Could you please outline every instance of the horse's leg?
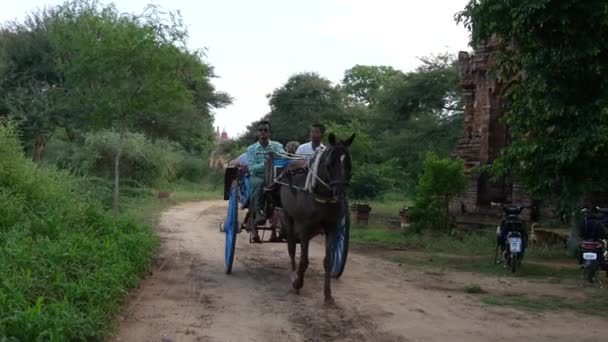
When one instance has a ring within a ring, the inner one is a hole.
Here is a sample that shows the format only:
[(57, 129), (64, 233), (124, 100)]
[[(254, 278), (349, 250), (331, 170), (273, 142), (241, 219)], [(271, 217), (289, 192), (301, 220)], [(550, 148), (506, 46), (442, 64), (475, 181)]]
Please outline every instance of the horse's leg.
[(288, 251), (290, 258), (291, 262), (291, 266), (292, 272), (296, 271), (295, 255), (296, 249), (296, 237), (294, 233), (293, 221), (291, 218), (285, 217), (282, 224), (286, 224), (287, 241), (288, 245)]
[(324, 291), (325, 303), (329, 304), (333, 303), (333, 300), (331, 292), (331, 285), (330, 287), (331, 279), (332, 253), (331, 247), (336, 235), (335, 228), (330, 230), (325, 227), (325, 257), (323, 261), (324, 271), (325, 271), (324, 278)]
[(304, 279), (304, 275), (308, 267), (309, 263), (308, 257), (309, 241), (310, 239), (308, 235), (306, 227), (302, 225), (295, 223), (296, 227), (295, 232), (300, 232), (300, 260), (299, 265), (297, 271), (297, 278), (293, 281), (292, 285), (297, 291), (303, 287)]

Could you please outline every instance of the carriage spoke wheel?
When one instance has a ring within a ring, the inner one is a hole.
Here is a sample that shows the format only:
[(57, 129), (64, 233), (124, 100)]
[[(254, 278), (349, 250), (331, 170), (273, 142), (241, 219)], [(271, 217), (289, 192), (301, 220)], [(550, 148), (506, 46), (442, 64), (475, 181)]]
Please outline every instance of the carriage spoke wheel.
[(350, 225), (350, 219), (348, 207), (348, 203), (345, 199), (342, 204), (341, 217), (335, 237), (331, 247), (332, 259), (331, 274), (333, 278), (339, 278), (342, 274), (344, 270), (348, 254)]
[(234, 180), (231, 186), (227, 217), (224, 224), (225, 240), (225, 270), (226, 274), (231, 274), (234, 258), (236, 241), (236, 237), (239, 230), (238, 213), (238, 202), (239, 190), (238, 181)]

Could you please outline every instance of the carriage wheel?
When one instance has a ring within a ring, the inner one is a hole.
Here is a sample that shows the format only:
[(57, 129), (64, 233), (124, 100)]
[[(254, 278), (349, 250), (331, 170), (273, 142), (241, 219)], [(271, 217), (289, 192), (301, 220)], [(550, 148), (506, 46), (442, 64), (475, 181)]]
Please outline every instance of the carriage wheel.
[(238, 202), (239, 190), (238, 181), (234, 180), (231, 185), (230, 194), (228, 205), (228, 212), (227, 217), (224, 223), (224, 231), (226, 236), (225, 245), (225, 270), (226, 274), (230, 274), (232, 272), (232, 268), (234, 257), (236, 241), (236, 237), (239, 230), (238, 213)]
[(331, 275), (336, 279), (340, 277), (344, 270), (348, 254), (350, 223), (350, 219), (348, 207), (348, 203), (345, 199), (342, 206), (342, 215), (336, 235), (331, 247), (332, 257), (332, 262)]

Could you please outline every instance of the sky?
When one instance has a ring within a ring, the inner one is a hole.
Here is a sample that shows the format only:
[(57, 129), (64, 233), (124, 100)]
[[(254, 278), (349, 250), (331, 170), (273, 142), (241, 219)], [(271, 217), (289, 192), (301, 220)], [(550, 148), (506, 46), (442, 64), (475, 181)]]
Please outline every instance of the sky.
[[(468, 0), (311, 0), (304, 1), (284, 0), (115, 0), (119, 11), (139, 13), (151, 2), (165, 10), (180, 11), (189, 31), (189, 47), (193, 49), (206, 48), (206, 61), (214, 66), (218, 78), (212, 80), (217, 89), (229, 93), (235, 100), (231, 106), (215, 111), (215, 124), (233, 137), (243, 132), (248, 124), (269, 112), (267, 95), (286, 82), (289, 76), (303, 71), (313, 71), (335, 83), (341, 80), (345, 71), (355, 65), (389, 65), (404, 71), (411, 71), (421, 63), (416, 58), (438, 53), (468, 50), (468, 32), (454, 21), (454, 14), (465, 7)], [(61, 4), (64, 0), (0, 0), (0, 22), (22, 18), (30, 11), (50, 5)]]

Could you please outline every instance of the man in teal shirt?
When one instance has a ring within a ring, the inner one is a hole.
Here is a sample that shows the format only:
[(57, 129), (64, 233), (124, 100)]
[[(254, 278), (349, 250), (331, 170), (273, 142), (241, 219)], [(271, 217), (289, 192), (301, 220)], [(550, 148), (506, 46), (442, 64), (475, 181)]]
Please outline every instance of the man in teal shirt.
[(255, 228), (256, 224), (265, 222), (265, 215), (263, 212), (263, 202), (264, 174), (265, 168), (264, 163), (266, 156), (269, 152), (284, 152), (283, 146), (280, 143), (270, 140), (271, 132), (271, 127), (270, 122), (264, 120), (259, 122), (257, 126), (258, 134), (258, 141), (247, 148), (247, 162), (249, 173), (249, 179), (251, 190), (250, 204), (249, 208), (253, 214), (254, 223), (254, 228), (252, 232), (252, 240), (255, 242), (261, 242), (257, 230)]

